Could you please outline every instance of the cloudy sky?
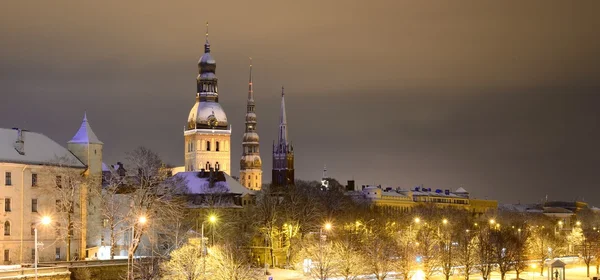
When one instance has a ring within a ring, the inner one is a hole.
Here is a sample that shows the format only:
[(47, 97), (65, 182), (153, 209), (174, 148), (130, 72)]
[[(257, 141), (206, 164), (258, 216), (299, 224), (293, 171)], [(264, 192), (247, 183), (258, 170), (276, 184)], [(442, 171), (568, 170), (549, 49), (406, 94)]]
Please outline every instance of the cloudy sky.
[(204, 22), (210, 21), (210, 39), (219, 77), (220, 100), (233, 126), (232, 145), (232, 173), (237, 176), (247, 92), (248, 56), (253, 56), (255, 93), (264, 168), (264, 182), (270, 181), (271, 145), (276, 136), (281, 85), (285, 85), (290, 137), (295, 145), (297, 178), (319, 180), (325, 163), (331, 176), (343, 182), (354, 178), (358, 184), (378, 184), (408, 188), (420, 184), (433, 188), (465, 188), (478, 197), (496, 198), (502, 202), (535, 202), (545, 197), (564, 200), (583, 199), (600, 206), (600, 135), (599, 131), (600, 81), (600, 1), (408, 1), (388, 0), (299, 1), (3, 1), (0, 17), (0, 127), (21, 127), (43, 133), (64, 144), (75, 134), (85, 110), (98, 137), (105, 142), (105, 162), (113, 163), (124, 158), (124, 153), (142, 145), (157, 151), (169, 164), (183, 165), (183, 128), (194, 101), (198, 60), (204, 48)]

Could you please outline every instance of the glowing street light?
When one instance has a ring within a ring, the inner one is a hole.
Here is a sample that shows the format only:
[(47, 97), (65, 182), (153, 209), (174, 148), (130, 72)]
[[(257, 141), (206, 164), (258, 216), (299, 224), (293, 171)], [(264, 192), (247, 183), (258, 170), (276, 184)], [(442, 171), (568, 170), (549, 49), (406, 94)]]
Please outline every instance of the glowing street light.
[(581, 222), (579, 221), (577, 221), (576, 224), (577, 226), (581, 226)]
[(419, 219), (421, 218), (418, 217), (414, 218), (414, 222), (418, 224), (419, 224), (421, 220)]
[(448, 224), (448, 220), (447, 219), (443, 219), (442, 223), (445, 225), (447, 225)]
[(493, 225), (497, 222), (493, 219), (490, 219), (489, 221), (490, 225)]
[[(42, 244), (38, 244), (38, 234), (37, 225), (38, 224), (34, 225), (34, 240), (35, 254), (34, 258), (35, 278), (37, 280), (38, 278), (38, 246)], [(48, 216), (43, 216), (40, 221), (39, 223), (43, 225), (49, 225), (51, 222), (51, 218)]]
[[(129, 260), (129, 256), (128, 259), (128, 274), (127, 279), (135, 279), (133, 270), (134, 268), (133, 263), (133, 259), (135, 252), (136, 247), (135, 246), (135, 241), (136, 243), (135, 236), (135, 228), (136, 224), (134, 222), (131, 227), (131, 251), (132, 249), (131, 256), (131, 261)], [(142, 215), (138, 217), (137, 222), (137, 223), (141, 225), (145, 225), (148, 221), (147, 217), (143, 215)], [(131, 271), (130, 273), (130, 269), (131, 267)], [(130, 267), (130, 261), (131, 265)]]

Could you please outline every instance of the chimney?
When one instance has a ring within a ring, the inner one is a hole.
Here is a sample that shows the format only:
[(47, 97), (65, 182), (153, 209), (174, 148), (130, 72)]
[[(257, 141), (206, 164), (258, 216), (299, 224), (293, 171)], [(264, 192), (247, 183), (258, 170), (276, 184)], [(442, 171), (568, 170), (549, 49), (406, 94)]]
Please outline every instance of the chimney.
[(25, 139), (24, 136), (24, 132), (26, 131), (18, 128), (12, 128), (17, 131), (17, 138), (14, 144), (14, 147), (17, 152), (21, 155), (25, 155), (24, 146)]

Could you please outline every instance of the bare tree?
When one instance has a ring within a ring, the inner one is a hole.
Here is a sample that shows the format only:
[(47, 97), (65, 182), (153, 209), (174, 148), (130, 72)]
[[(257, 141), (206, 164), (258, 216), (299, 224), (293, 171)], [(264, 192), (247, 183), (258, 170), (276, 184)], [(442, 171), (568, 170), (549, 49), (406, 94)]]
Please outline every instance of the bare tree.
[(482, 227), (477, 233), (477, 245), (478, 267), (483, 279), (485, 280), (489, 279), (490, 275), (493, 270), (495, 265), (494, 250), (494, 246), (491, 241), (491, 229), (488, 227)]
[(543, 275), (544, 265), (545, 260), (550, 257), (552, 250), (557, 251), (557, 246), (555, 246), (557, 238), (555, 233), (552, 228), (544, 226), (535, 225), (528, 228), (530, 236), (527, 241), (527, 248), (528, 254), (531, 258), (539, 261), (540, 275)]
[(416, 232), (411, 228), (405, 228), (398, 233), (397, 242), (399, 256), (396, 265), (396, 271), (405, 279), (411, 279), (413, 275), (412, 271), (415, 266), (415, 260), (417, 252)]
[(590, 276), (590, 267), (591, 263), (597, 252), (598, 234), (597, 230), (590, 229), (586, 229), (582, 230), (582, 234), (583, 238), (581, 238), (581, 245), (576, 245), (575, 247), (577, 252), (579, 256), (584, 262), (586, 265), (587, 278)]
[(326, 240), (326, 236), (324, 235), (307, 241), (303, 249), (303, 255), (307, 258), (312, 260), (313, 267), (310, 272), (313, 278), (321, 280), (325, 280), (333, 276), (337, 273), (338, 263), (337, 264), (338, 258), (336, 251), (337, 247), (330, 241)]
[(514, 250), (513, 268), (516, 273), (516, 278), (519, 279), (522, 272), (524, 272), (527, 267), (527, 255), (526, 257), (527, 249), (527, 243), (529, 236), (529, 232), (528, 228), (524, 227), (519, 227), (516, 229), (517, 233), (517, 239), (514, 243), (511, 250)]
[(422, 269), (426, 279), (430, 279), (435, 272), (440, 266), (441, 253), (439, 241), (439, 227), (426, 223), (419, 228), (417, 235), (417, 240), (419, 240), (418, 251), (421, 258), (422, 265), (423, 269)]
[(466, 229), (460, 236), (457, 249), (457, 263), (461, 268), (465, 280), (469, 280), (469, 276), (475, 271), (476, 262), (477, 258), (477, 237), (476, 233), (469, 229)]
[[(273, 244), (275, 239), (276, 229), (280, 222), (281, 214), (279, 210), (280, 209), (281, 199), (277, 193), (272, 192), (270, 187), (266, 187), (256, 194), (255, 216), (255, 220), (259, 229), (259, 231), (262, 235), (264, 242), (264, 247), (269, 248), (271, 267), (274, 263)], [(266, 265), (267, 260), (264, 260)]]
[(247, 280), (260, 279), (261, 275), (261, 271), (251, 266), (250, 259), (247, 252), (241, 249), (240, 247), (225, 244), (220, 246), (215, 246), (210, 249), (208, 261), (208, 269), (210, 273), (210, 279), (221, 280)]
[(76, 168), (77, 164), (75, 160), (65, 156), (56, 158), (55, 160), (44, 168), (45, 175), (41, 185), (50, 194), (55, 198), (55, 209), (52, 218), (57, 234), (57, 238), (61, 238), (66, 245), (66, 260), (71, 261), (72, 245), (73, 241), (78, 232), (87, 231), (87, 222), (86, 217), (87, 213), (80, 213), (81, 205), (87, 205), (89, 199), (88, 195), (89, 191), (88, 187), (94, 183), (90, 178), (85, 176), (85, 168)]
[(151, 253), (155, 254), (154, 245), (181, 231), (180, 223), (173, 223), (175, 217), (181, 217), (185, 211), (185, 183), (179, 177), (170, 177), (170, 171), (165, 165), (157, 154), (146, 148), (140, 147), (127, 154), (128, 169), (126, 186), (121, 189), (121, 193), (129, 200), (129, 209), (125, 217), (132, 232), (132, 239), (128, 251), (128, 259), (133, 262), (133, 256), (140, 244), (143, 236), (147, 236), (147, 240), (150, 244)]
[[(123, 235), (127, 230), (126, 224), (129, 209), (128, 204), (129, 199), (121, 193), (126, 184), (125, 177), (118, 173), (118, 171), (111, 169), (108, 174), (104, 175), (102, 188), (93, 188), (92, 192), (99, 201), (99, 209), (103, 232), (108, 234), (108, 244), (110, 247), (110, 258), (114, 259), (118, 245), (118, 237)], [(102, 240), (105, 240), (104, 236), (102, 236)]]
[(361, 249), (364, 255), (366, 270), (375, 275), (376, 279), (381, 280), (386, 279), (389, 273), (393, 270), (396, 265), (396, 245), (395, 241), (390, 234), (380, 227), (377, 227), (366, 233)]
[(200, 240), (192, 241), (171, 252), (170, 259), (169, 261), (164, 263), (162, 267), (166, 279), (175, 280), (199, 280), (203, 278), (204, 274), (202, 262), (202, 252)]
[(337, 240), (334, 244), (334, 252), (336, 252), (336, 256), (339, 260), (338, 267), (339, 274), (346, 280), (352, 280), (356, 279), (362, 270), (362, 265), (363, 261), (361, 257), (361, 253), (359, 249), (359, 240), (357, 240), (358, 235), (354, 233), (345, 232), (345, 236)]

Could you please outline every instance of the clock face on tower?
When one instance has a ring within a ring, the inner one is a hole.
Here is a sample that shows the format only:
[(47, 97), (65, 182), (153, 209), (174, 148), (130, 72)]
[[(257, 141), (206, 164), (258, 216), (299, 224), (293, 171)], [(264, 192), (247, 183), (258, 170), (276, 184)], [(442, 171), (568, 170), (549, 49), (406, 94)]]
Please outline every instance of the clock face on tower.
[(207, 121), (208, 125), (213, 128), (217, 126), (218, 126), (218, 121), (214, 115), (212, 114), (208, 116)]

